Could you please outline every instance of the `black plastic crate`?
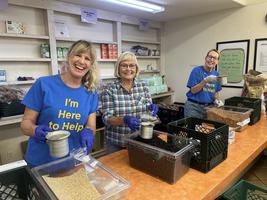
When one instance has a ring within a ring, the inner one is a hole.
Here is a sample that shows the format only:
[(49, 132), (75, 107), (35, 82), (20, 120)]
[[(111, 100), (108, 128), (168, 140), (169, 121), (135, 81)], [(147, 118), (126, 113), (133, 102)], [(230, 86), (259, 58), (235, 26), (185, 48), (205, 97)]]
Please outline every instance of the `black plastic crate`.
[(182, 104), (178, 103), (173, 103), (175, 104), (166, 105), (168, 104), (159, 104), (159, 110), (157, 114), (161, 122), (161, 124), (157, 124), (154, 128), (156, 130), (163, 131), (167, 131), (167, 124), (170, 122), (175, 121), (184, 117), (184, 107)]
[(22, 168), (18, 168), (11, 170), (5, 171), (0, 173), (0, 199), (7, 200), (44, 200), (49, 199), (44, 190), (38, 185), (37, 185), (31, 172), (29, 168), (25, 167), (20, 167)]
[(255, 185), (247, 181), (243, 180), (242, 180), (230, 188), (219, 197), (218, 200), (220, 199), (221, 200), (267, 200), (267, 188), (261, 186)]
[(23, 104), (22, 105), (20, 100), (16, 100), (18, 101), (14, 101), (10, 103), (6, 103), (0, 102), (0, 117), (6, 117), (22, 114), (24, 113), (25, 106)]
[(102, 113), (99, 111), (97, 111), (96, 118), (96, 126), (97, 130), (99, 128), (101, 128), (105, 126), (102, 119)]
[[(196, 139), (200, 141), (200, 145), (198, 146), (195, 154), (191, 160), (190, 166), (198, 170), (206, 173), (216, 166), (220, 163), (227, 158), (228, 148), (228, 136), (229, 126), (225, 124), (220, 123), (209, 120), (205, 120), (191, 117), (189, 118), (185, 118), (172, 122), (167, 125), (168, 133), (173, 134), (188, 138), (192, 138)], [(209, 133), (202, 133), (206, 131), (209, 131)], [(214, 129), (210, 129), (211, 125)]]
[(259, 121), (261, 117), (261, 99), (256, 98), (240, 97), (235, 96), (237, 97), (233, 97), (226, 99), (225, 100), (225, 105), (235, 106), (240, 107), (252, 108), (253, 110), (250, 116), (250, 121), (249, 125), (252, 125)]

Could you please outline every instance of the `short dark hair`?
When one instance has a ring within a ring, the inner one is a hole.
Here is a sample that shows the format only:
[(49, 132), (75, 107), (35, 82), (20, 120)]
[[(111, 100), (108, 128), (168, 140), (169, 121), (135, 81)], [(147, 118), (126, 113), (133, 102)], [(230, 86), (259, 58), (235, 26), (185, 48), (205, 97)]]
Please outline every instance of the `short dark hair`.
[(218, 60), (220, 57), (220, 52), (216, 49), (212, 49), (208, 51), (206, 57), (208, 56), (210, 52), (216, 52), (218, 55)]

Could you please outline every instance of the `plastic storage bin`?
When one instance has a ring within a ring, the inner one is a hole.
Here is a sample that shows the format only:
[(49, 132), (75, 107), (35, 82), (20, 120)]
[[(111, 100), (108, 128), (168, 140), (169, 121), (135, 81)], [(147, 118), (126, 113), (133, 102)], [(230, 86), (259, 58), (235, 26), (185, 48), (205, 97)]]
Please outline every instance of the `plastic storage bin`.
[(170, 134), (156, 131), (153, 131), (153, 138), (148, 140), (142, 138), (138, 136), (138, 132), (134, 134), (129, 138), (127, 139), (128, 143), (128, 150), (130, 165), (135, 168), (139, 170), (143, 171), (151, 175), (159, 178), (171, 184), (173, 184), (188, 171), (192, 155), (195, 148), (196, 143), (184, 138), (180, 138)]
[(243, 180), (242, 180), (237, 183), (237, 184), (233, 186), (221, 195), (219, 199), (223, 200), (267, 200), (267, 188), (255, 185), (247, 181)]
[(25, 113), (24, 112), (25, 107), (22, 103), (21, 105), (21, 101), (17, 100), (19, 101), (14, 101), (10, 103), (6, 103), (0, 102), (0, 117), (5, 117), (17, 115)]
[(32, 171), (38, 181), (47, 192), (50, 199), (60, 199), (61, 196), (68, 196), (69, 199), (92, 199), (96, 200), (111, 199), (119, 199), (123, 198), (124, 192), (129, 186), (129, 183), (124, 179), (105, 166), (100, 162), (90, 156), (86, 156), (86, 159), (82, 158), (82, 160), (77, 160), (75, 156), (72, 156), (33, 168)]
[(36, 182), (29, 168), (25, 167), (20, 167), (18, 168), (6, 171), (0, 173), (0, 199), (7, 200), (32, 200), (49, 199), (45, 192), (42, 188), (41, 185)]
[(253, 109), (253, 110), (250, 117), (250, 121), (249, 125), (252, 125), (259, 121), (261, 117), (261, 99), (256, 98), (240, 97), (234, 97), (226, 99), (225, 100), (225, 105), (241, 107), (249, 108)]
[(219, 123), (214, 121), (206, 120), (191, 117), (189, 118), (185, 118), (172, 122), (168, 123), (167, 128), (169, 133), (188, 138), (192, 138), (196, 139), (200, 141), (200, 145), (195, 149), (197, 149), (195, 155), (192, 157), (190, 166), (198, 170), (203, 172), (207, 172), (222, 162), (227, 158), (228, 148), (228, 134), (229, 126), (225, 124)]
[(251, 113), (253, 110), (249, 108), (245, 108), (230, 106), (223, 106), (219, 107), (207, 107), (207, 119), (212, 120), (229, 125), (231, 127), (235, 128), (236, 131), (240, 131), (244, 129), (247, 125), (249, 122), (250, 117)]

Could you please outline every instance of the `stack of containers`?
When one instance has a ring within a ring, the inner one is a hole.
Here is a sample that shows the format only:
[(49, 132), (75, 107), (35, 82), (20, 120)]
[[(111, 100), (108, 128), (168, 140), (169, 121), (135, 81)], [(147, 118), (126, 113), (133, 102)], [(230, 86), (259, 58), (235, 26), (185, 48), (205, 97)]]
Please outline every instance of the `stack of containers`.
[(220, 107), (207, 107), (207, 119), (226, 124), (235, 129), (235, 131), (241, 131), (245, 129), (250, 121), (250, 117), (251, 113), (253, 110), (249, 108), (244, 108), (232, 106), (222, 106)]
[(188, 118), (184, 118), (173, 122), (170, 122), (167, 126), (168, 132), (171, 134), (176, 135), (187, 138), (192, 138), (198, 140), (200, 144), (195, 152), (190, 165), (193, 168), (206, 173), (216, 166), (222, 162), (227, 158), (228, 148), (228, 131), (229, 127), (228, 125), (209, 120), (205, 120), (192, 117)]
[(259, 121), (261, 117), (261, 102), (262, 100), (257, 98), (239, 97), (235, 96), (237, 97), (233, 97), (226, 99), (225, 100), (225, 105), (231, 106), (235, 106), (245, 108), (249, 108), (253, 109), (253, 110), (250, 116), (250, 121), (249, 125), (252, 125)]
[(163, 83), (162, 77), (158, 75), (153, 75), (155, 76), (145, 78), (141, 80), (145, 81), (148, 87), (150, 94), (152, 95), (161, 93), (169, 91), (168, 90), (167, 84)]

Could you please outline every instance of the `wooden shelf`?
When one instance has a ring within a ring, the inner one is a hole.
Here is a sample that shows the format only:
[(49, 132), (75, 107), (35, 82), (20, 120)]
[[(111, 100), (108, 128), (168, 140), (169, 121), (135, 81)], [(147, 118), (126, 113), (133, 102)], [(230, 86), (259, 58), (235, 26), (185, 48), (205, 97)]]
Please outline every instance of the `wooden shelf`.
[(104, 80), (107, 79), (116, 79), (116, 77), (112, 76), (100, 76), (100, 79)]
[(170, 96), (174, 94), (174, 91), (167, 91), (169, 92), (162, 93), (155, 95), (150, 96), (153, 98), (151, 99), (154, 99), (164, 97)]
[(16, 62), (50, 62), (51, 60), (51, 58), (0, 58), (0, 61), (6, 61), (11, 62), (9, 61)]
[(30, 39), (36, 39), (49, 40), (49, 36), (39, 35), (23, 34), (14, 34), (4, 33), (0, 33), (0, 37), (15, 38)]
[[(81, 39), (81, 38), (64, 37), (56, 37), (57, 42), (58, 41), (69, 42), (75, 42)], [(96, 44), (100, 44), (104, 43), (109, 44), (117, 44), (117, 42), (110, 41), (94, 40), (90, 40), (89, 38), (88, 42), (89, 41)]]
[(126, 39), (122, 39), (122, 42), (135, 43), (139, 43), (150, 44), (154, 44), (159, 45), (160, 43), (161, 42), (153, 41), (144, 41), (140, 40)]
[(160, 59), (160, 56), (137, 56), (138, 59)]
[(30, 80), (26, 81), (16, 81), (4, 82), (0, 82), (0, 86), (7, 85), (29, 85), (34, 83), (36, 81), (34, 80)]
[(97, 59), (97, 62), (116, 62), (118, 60), (116, 59)]
[(142, 70), (141, 69), (140, 74), (151, 73), (160, 73), (160, 70)]
[[(97, 59), (97, 62), (115, 62), (118, 60), (114, 59)], [(66, 58), (58, 58), (57, 60), (60, 62), (62, 62), (66, 61)]]
[(17, 116), (4, 117), (0, 118), (0, 126), (9, 125), (19, 123), (23, 120), (22, 119), (23, 115), (15, 115)]

